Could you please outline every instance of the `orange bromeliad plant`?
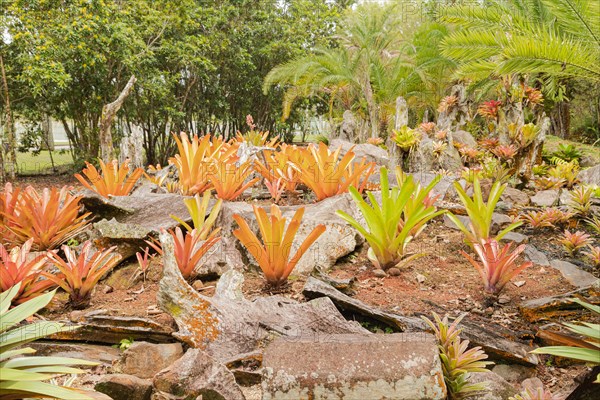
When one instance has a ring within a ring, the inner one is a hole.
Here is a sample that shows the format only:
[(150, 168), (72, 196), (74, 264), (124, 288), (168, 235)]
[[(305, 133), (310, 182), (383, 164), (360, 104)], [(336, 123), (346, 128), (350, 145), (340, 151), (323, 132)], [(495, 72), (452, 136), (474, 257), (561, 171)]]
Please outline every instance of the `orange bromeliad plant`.
[(353, 164), (355, 155), (351, 148), (340, 160), (339, 158), (341, 147), (334, 151), (330, 151), (326, 144), (321, 142), (318, 147), (311, 145), (304, 152), (304, 156), (309, 160), (306, 164), (297, 166), (301, 169), (301, 176), (302, 182), (314, 192), (318, 201), (342, 193), (347, 192), (350, 185), (355, 186), (361, 194), (369, 177), (373, 172), (375, 167), (375, 163), (368, 163), (364, 160), (359, 164)]
[[(173, 237), (174, 245), (174, 255), (176, 262), (183, 277), (187, 280), (191, 280), (196, 277), (198, 267), (202, 259), (208, 252), (222, 237), (210, 235), (204, 240), (196, 229), (183, 233), (182, 229), (178, 227), (168, 232)], [(163, 251), (159, 241), (154, 240), (146, 242), (161, 255), (163, 255)]]
[(20, 247), (14, 247), (10, 252), (0, 243), (0, 292), (4, 292), (16, 285), (20, 284), (18, 291), (12, 301), (14, 305), (22, 303), (42, 294), (45, 291), (55, 285), (52, 281), (46, 279), (42, 280), (40, 276), (46, 263), (46, 255), (41, 253), (36, 256), (30, 254), (33, 239), (30, 239)]
[(89, 302), (91, 296), (92, 290), (98, 282), (104, 276), (116, 266), (121, 259), (120, 255), (114, 253), (116, 246), (105, 250), (91, 252), (91, 242), (87, 240), (84, 244), (78, 256), (69, 246), (61, 246), (65, 256), (64, 260), (54, 252), (47, 252), (48, 260), (61, 271), (58, 275), (42, 272), (42, 275), (52, 282), (59, 286), (68, 293), (71, 304), (76, 308), (86, 307)]
[(8, 227), (10, 223), (11, 217), (15, 215), (15, 211), (19, 196), (20, 190), (19, 188), (13, 188), (11, 183), (6, 183), (4, 190), (0, 195), (0, 243), (7, 243), (13, 240), (14, 236)]
[(143, 168), (137, 168), (130, 174), (129, 162), (125, 162), (121, 165), (115, 160), (106, 164), (100, 159), (100, 166), (102, 174), (91, 164), (86, 161), (86, 167), (82, 171), (87, 180), (80, 174), (75, 174), (75, 178), (86, 188), (95, 192), (104, 197), (115, 196), (128, 196), (143, 173)]
[(240, 165), (234, 163), (224, 162), (222, 161), (215, 164), (214, 172), (208, 175), (216, 192), (217, 198), (225, 200), (233, 200), (243, 193), (246, 189), (250, 187), (261, 179), (257, 177), (245, 182), (253, 171), (250, 160)]
[(270, 216), (261, 207), (253, 206), (254, 211), (262, 238), (262, 243), (240, 215), (234, 215), (235, 220), (240, 227), (232, 232), (255, 259), (263, 272), (269, 285), (278, 286), (284, 284), (298, 262), (308, 249), (326, 229), (325, 225), (317, 225), (305, 239), (299, 247), (294, 256), (290, 258), (293, 242), (300, 225), (305, 209), (304, 207), (298, 209), (290, 221), (286, 231), (285, 227), (287, 219), (283, 217), (278, 206), (272, 204)]
[(33, 238), (32, 249), (37, 250), (53, 249), (80, 233), (87, 225), (86, 218), (90, 213), (79, 216), (81, 196), (73, 196), (68, 191), (68, 187), (64, 186), (60, 191), (56, 188), (44, 188), (41, 196), (33, 187), (29, 186), (21, 192), (13, 213), (4, 215), (7, 220), (6, 228), (11, 231), (10, 243), (14, 245), (20, 245)]
[(175, 165), (178, 171), (179, 180), (183, 194), (188, 195), (192, 195), (198, 193), (202, 193), (206, 190), (212, 188), (209, 175), (214, 172), (214, 165), (216, 161), (230, 162), (235, 161), (237, 148), (224, 141), (219, 137), (214, 137), (210, 135), (205, 135), (200, 138), (195, 134), (190, 141), (187, 134), (182, 132), (179, 139), (175, 134), (174, 136), (178, 149), (179, 153), (173, 157), (169, 159), (170, 163)]

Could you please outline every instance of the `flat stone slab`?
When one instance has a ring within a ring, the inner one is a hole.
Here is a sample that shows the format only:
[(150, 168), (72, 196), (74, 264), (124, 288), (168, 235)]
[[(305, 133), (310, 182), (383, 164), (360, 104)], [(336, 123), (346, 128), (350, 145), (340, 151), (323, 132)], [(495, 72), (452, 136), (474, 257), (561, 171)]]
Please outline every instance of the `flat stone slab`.
[(351, 334), (331, 335), (307, 339), (277, 339), (266, 348), (263, 359), (264, 375), (262, 384), (263, 390), (263, 400), (334, 399), (352, 400), (367, 399), (371, 400), (384, 399), (409, 400), (446, 399), (446, 389), (435, 339), (432, 335), (424, 333), (398, 333), (391, 334), (355, 335)]
[(590, 286), (595, 284), (598, 280), (598, 279), (588, 272), (581, 269), (575, 265), (566, 261), (556, 259), (550, 261), (550, 266), (560, 271), (564, 278), (570, 283), (574, 286), (581, 288)]

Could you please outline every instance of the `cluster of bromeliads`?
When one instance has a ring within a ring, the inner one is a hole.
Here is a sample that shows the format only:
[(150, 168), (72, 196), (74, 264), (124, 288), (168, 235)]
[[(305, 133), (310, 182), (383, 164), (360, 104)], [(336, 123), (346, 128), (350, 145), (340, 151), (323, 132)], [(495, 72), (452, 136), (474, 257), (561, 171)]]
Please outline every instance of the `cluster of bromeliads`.
[[(361, 233), (369, 243), (368, 257), (375, 266), (384, 270), (404, 265), (423, 254), (409, 254), (407, 245), (421, 234), (429, 220), (448, 212), (437, 208), (433, 189), (441, 178), (437, 178), (425, 187), (398, 168), (394, 173), (398, 185), (390, 187), (387, 168), (381, 168), (379, 186), (368, 182), (376, 166), (363, 160), (355, 163), (352, 150), (340, 157), (340, 149), (332, 151), (323, 143), (302, 148), (267, 140), (267, 134), (253, 133), (228, 142), (209, 135), (189, 138), (185, 133), (176, 139), (179, 151), (170, 161), (176, 171), (162, 174), (160, 166), (155, 167), (152, 177), (139, 168), (131, 172), (128, 164), (101, 163), (101, 172), (90, 164), (76, 177), (86, 187), (105, 197), (129, 195), (142, 175), (165, 190), (190, 195), (184, 201), (192, 220), (191, 225), (179, 220), (181, 226), (169, 232), (173, 239), (176, 263), (185, 279), (193, 280), (198, 267), (209, 250), (220, 240), (219, 229), (214, 227), (223, 200), (234, 200), (262, 179), (276, 204), (284, 193), (292, 197), (300, 186), (311, 190), (318, 201), (342, 193), (349, 192), (364, 220), (364, 224), (341, 210), (337, 214)], [(68, 188), (43, 190), (41, 194), (30, 186), (22, 190), (7, 184), (0, 196), (0, 291), (0, 311), (10, 313), (36, 301), (28, 310), (45, 306), (50, 299), (45, 292), (58, 285), (67, 292), (73, 307), (86, 307), (96, 283), (119, 263), (120, 257), (111, 248), (94, 250), (91, 241), (85, 241), (78, 252), (71, 248), (90, 220), (90, 214), (81, 214), (80, 196), (69, 193)], [(502, 237), (526, 221), (533, 226), (555, 226), (556, 220), (544, 225), (535, 221), (545, 218), (530, 213), (520, 217), (495, 236), (491, 232), (493, 212), (499, 199), (507, 185), (496, 181), (485, 200), (478, 177), (471, 178), (472, 196), (456, 181), (455, 188), (467, 211), (470, 223), (466, 227), (458, 216), (447, 214), (464, 234), (465, 241), (475, 252), (477, 257), (461, 252), (480, 274), (487, 292), (496, 295), (515, 276), (529, 266), (530, 262), (519, 265), (516, 260), (525, 247), (500, 244)], [(262, 207), (253, 206), (260, 233), (259, 238), (240, 215), (233, 216), (238, 225), (233, 234), (256, 260), (269, 285), (282, 286), (302, 256), (326, 229), (318, 224), (299, 246), (292, 257), (291, 251), (305, 208), (299, 207), (289, 222), (275, 203), (268, 214)], [(486, 367), (481, 349), (466, 350), (469, 343), (458, 338), (457, 321), (452, 325), (436, 316), (436, 323), (429, 322), (438, 336), (448, 387), (456, 395), (478, 390), (479, 386), (468, 384), (468, 374)], [(588, 189), (577, 189), (572, 194), (575, 214), (586, 218), (590, 208)], [(141, 273), (145, 274), (150, 262), (150, 248), (161, 254), (161, 243), (152, 239), (137, 255)], [(575, 252), (591, 239), (578, 232), (564, 239), (567, 250)], [(252, 161), (243, 158), (244, 148), (249, 143), (262, 148), (261, 155)], [(591, 255), (597, 260), (598, 248), (591, 247)], [(218, 198), (211, 207), (212, 190)], [(0, 353), (0, 363), (9, 356)], [(6, 351), (2, 342), (0, 351)]]

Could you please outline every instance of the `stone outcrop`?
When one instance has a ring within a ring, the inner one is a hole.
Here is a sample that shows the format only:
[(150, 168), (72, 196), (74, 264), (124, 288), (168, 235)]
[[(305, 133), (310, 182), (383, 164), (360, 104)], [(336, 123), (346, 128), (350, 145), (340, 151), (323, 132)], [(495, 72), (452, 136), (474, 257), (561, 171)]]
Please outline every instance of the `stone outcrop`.
[(360, 162), (363, 158), (368, 162), (374, 162), (378, 165), (383, 166), (390, 166), (390, 161), (389, 156), (387, 151), (380, 147), (372, 144), (366, 143), (356, 144), (340, 139), (335, 139), (330, 142), (329, 147), (332, 151), (341, 148), (340, 157), (344, 155), (352, 149), (355, 155), (354, 162)]
[(135, 376), (123, 374), (108, 374), (101, 377), (100, 381), (95, 386), (95, 390), (96, 390), (107, 395), (114, 400), (150, 400), (152, 392), (152, 381), (147, 379), (142, 379)]
[(156, 373), (170, 365), (178, 359), (183, 356), (183, 349), (180, 343), (160, 344), (154, 344), (146, 342), (134, 342), (124, 353), (120, 362), (116, 365), (116, 369), (126, 374), (133, 375), (142, 378), (152, 378)]
[(428, 334), (398, 334), (361, 335), (328, 335), (311, 339), (300, 338), (296, 339), (282, 338), (275, 341), (266, 348), (263, 360), (264, 371), (263, 386), (263, 400), (276, 400), (309, 398), (322, 399), (395, 399), (399, 400), (428, 399), (446, 399), (446, 392), (440, 360), (435, 338)]

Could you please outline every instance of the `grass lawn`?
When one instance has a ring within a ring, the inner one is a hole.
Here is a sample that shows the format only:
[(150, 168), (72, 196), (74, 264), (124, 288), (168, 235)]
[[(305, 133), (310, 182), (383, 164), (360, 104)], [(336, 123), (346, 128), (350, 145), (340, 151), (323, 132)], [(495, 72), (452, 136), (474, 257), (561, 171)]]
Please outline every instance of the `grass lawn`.
[(600, 163), (600, 147), (596, 146), (592, 146), (587, 144), (583, 144), (579, 142), (562, 139), (556, 136), (548, 135), (544, 144), (544, 149), (550, 153), (554, 152), (559, 150), (559, 144), (569, 145), (570, 144), (579, 150), (582, 154), (582, 156), (587, 156), (594, 160), (593, 165)]
[[(49, 151), (43, 151), (37, 156), (30, 152), (25, 153), (17, 152), (18, 173), (21, 175), (36, 175), (53, 174)], [(64, 171), (71, 165), (73, 165), (73, 160), (69, 151), (53, 151), (52, 154), (55, 166), (60, 171)]]

